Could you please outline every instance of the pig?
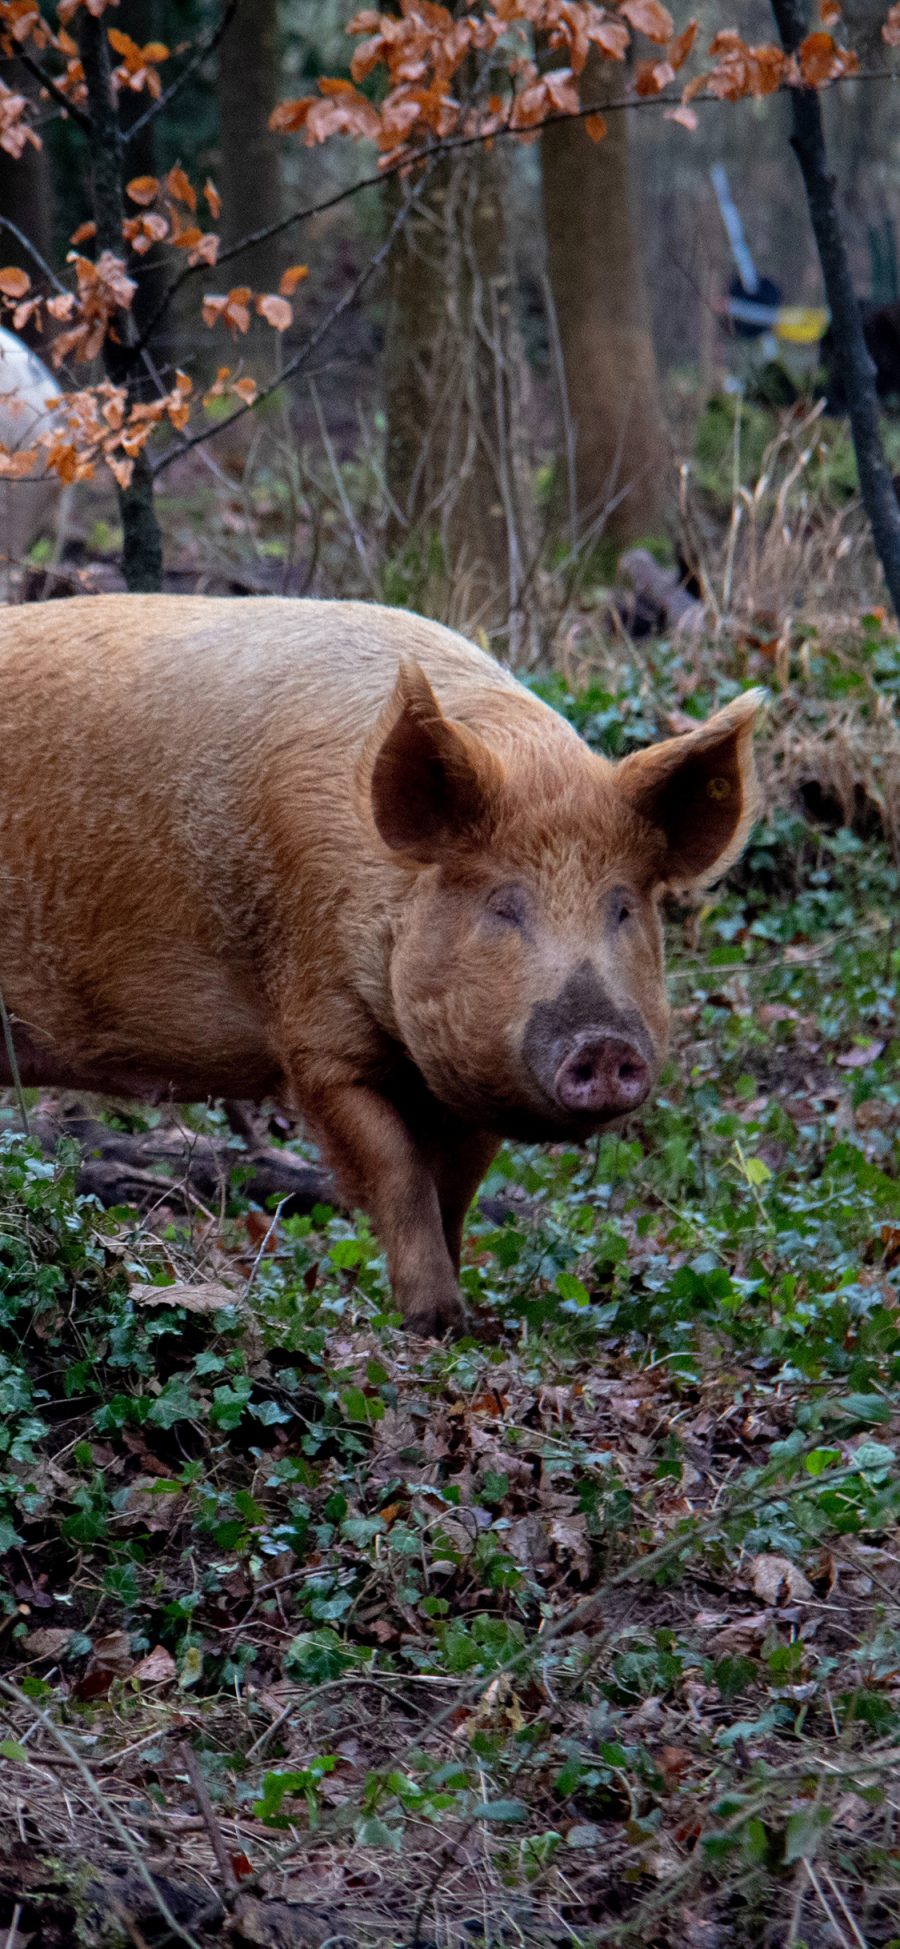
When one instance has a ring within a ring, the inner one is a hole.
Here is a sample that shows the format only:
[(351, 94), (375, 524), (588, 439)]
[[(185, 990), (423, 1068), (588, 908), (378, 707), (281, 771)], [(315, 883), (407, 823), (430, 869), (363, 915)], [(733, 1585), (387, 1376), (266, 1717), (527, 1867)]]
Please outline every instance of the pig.
[(465, 1213), (503, 1138), (579, 1143), (637, 1110), (651, 1090), (667, 1045), (667, 1015), (659, 902), (664, 890), (704, 887), (740, 853), (756, 808), (751, 733), (762, 693), (742, 694), (696, 729), (610, 763), (491, 657), (448, 629), (406, 612), (350, 601), (111, 595), (8, 610), (0, 619), (0, 971), (22, 1082), (135, 1097), (286, 1099), (322, 1147), (349, 1202), (369, 1212), (386, 1253), (395, 1301), (410, 1329), (428, 1335), (459, 1327), (463, 1317), (457, 1278)]

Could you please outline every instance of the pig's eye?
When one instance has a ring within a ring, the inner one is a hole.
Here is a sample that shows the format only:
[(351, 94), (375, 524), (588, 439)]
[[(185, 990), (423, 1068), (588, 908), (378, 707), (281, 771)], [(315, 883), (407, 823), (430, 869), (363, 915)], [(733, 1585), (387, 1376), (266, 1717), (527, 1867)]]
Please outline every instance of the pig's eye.
[(624, 925), (632, 918), (634, 911), (634, 902), (630, 893), (625, 888), (615, 888), (609, 896), (607, 908), (609, 920), (614, 929)]
[(514, 884), (494, 888), (486, 902), (487, 910), (491, 917), (510, 927), (523, 930), (527, 927), (530, 916), (530, 903), (525, 889)]

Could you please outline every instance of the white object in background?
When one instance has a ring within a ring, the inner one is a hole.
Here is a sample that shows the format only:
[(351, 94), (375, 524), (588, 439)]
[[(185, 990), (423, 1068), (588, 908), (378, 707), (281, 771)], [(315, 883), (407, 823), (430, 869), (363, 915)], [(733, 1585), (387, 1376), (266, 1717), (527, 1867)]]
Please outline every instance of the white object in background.
[[(710, 170), (710, 175), (738, 275), (744, 292), (751, 301), (759, 291), (761, 283), (752, 254), (746, 240), (740, 215), (730, 189), (726, 170), (722, 164), (713, 164)], [(766, 331), (762, 337), (759, 348), (760, 355), (766, 362), (777, 358), (777, 347), (771, 331)], [(741, 316), (739, 312), (732, 310), (730, 315), (735, 318)], [(748, 318), (747, 322), (756, 323), (756, 318)]]
[(709, 171), (736, 268), (745, 293), (752, 297), (758, 292), (760, 281), (751, 252), (746, 240), (740, 216), (730, 189), (726, 170), (722, 164), (714, 164)]
[[(61, 394), (60, 380), (18, 336), (0, 326), (0, 448), (16, 451), (35, 447), (38, 435), (52, 425), (57, 415), (49, 402)], [(42, 459), (37, 460), (32, 472), (21, 478), (0, 478), (0, 600), (9, 600), (11, 573), (22, 562), (30, 547), (42, 534), (56, 530), (70, 495), (55, 474), (48, 473)], [(57, 533), (56, 554), (61, 542)]]

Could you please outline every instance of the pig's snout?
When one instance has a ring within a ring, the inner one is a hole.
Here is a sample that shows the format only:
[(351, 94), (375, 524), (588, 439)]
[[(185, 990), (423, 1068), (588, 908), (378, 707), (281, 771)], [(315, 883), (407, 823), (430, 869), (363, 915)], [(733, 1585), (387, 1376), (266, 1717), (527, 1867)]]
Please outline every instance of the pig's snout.
[(619, 1035), (598, 1029), (581, 1033), (561, 1061), (555, 1075), (553, 1090), (556, 1100), (568, 1112), (597, 1116), (620, 1116), (635, 1109), (645, 1100), (650, 1088), (651, 1078), (649, 1065), (635, 1043)]

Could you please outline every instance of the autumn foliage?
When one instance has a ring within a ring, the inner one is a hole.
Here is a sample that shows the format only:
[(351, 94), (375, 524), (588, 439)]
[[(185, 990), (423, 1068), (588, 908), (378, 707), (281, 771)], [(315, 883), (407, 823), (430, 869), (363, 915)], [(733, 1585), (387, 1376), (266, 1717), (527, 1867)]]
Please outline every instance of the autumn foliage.
[[(322, 77), (314, 93), (279, 103), (270, 126), (314, 146), (340, 134), (375, 145), (381, 170), (405, 170), (437, 145), (492, 140), (504, 133), (527, 142), (550, 120), (580, 114), (592, 139), (602, 140), (607, 126), (599, 106), (582, 102), (581, 80), (592, 49), (622, 70), (621, 102), (659, 97), (666, 115), (689, 130), (696, 126), (696, 101), (710, 97), (735, 102), (797, 87), (819, 89), (858, 70), (855, 53), (834, 36), (841, 17), (837, 0), (822, 0), (819, 25), (792, 55), (773, 43), (750, 45), (734, 30), (717, 31), (700, 60), (696, 19), (678, 28), (663, 0), (476, 0), (456, 13), (432, 0), (401, 0), (397, 13), (364, 7), (348, 23), (355, 44), (348, 77)], [(171, 261), (170, 292), (218, 264), (220, 200), (214, 182), (196, 186), (179, 165), (160, 178), (142, 174), (125, 181), (121, 249), (91, 250), (97, 227), (90, 221), (73, 233), (64, 278), (50, 280), (11, 266), (0, 270), (0, 314), (15, 329), (45, 334), (50, 363), (77, 373), (120, 336), (121, 319), (132, 311), (142, 260), (152, 248)], [(77, 35), (84, 14), (107, 24), (113, 90), (160, 99), (172, 50), (157, 40), (141, 45), (115, 25), (116, 0), (61, 0), (55, 26), (36, 0), (0, 0), (0, 54), (26, 53), (43, 78), (42, 92), (87, 127), (90, 103)], [(90, 473), (102, 459), (125, 486), (134, 457), (164, 420), (182, 432), (191, 417), (191, 386), (181, 374), (155, 401), (136, 400), (108, 381), (65, 394), (65, 435), (44, 434), (47, 463), (67, 479)], [(257, 318), (281, 334), (295, 323), (295, 298), (308, 266), (297, 263), (284, 272), (278, 292), (254, 291), (244, 284), (201, 292), (198, 313), (203, 326), (239, 341)], [(33, 102), (0, 81), (0, 147), (15, 159), (41, 142)], [(231, 385), (239, 411), (250, 403), (250, 383), (222, 368), (213, 391), (219, 396)], [(882, 35), (889, 46), (900, 45), (900, 4), (887, 13)], [(140, 338), (129, 357), (140, 358)]]
[[(670, 90), (695, 47), (699, 23), (692, 18), (678, 34), (670, 11), (658, 0), (622, 0), (614, 8), (568, 0), (495, 0), (495, 4), (472, 8), (460, 19), (432, 0), (402, 0), (399, 16), (364, 8), (349, 22), (348, 33), (363, 36), (351, 60), (351, 81), (323, 78), (317, 94), (280, 103), (271, 126), (289, 132), (302, 131), (311, 145), (339, 133), (374, 140), (386, 166), (411, 157), (436, 138), (488, 137), (507, 130), (525, 136), (554, 117), (584, 113), (578, 85), (592, 47), (610, 61), (624, 63), (636, 35), (658, 46), (659, 55), (636, 62), (631, 87), (639, 99)], [(668, 114), (689, 128), (696, 125), (689, 104), (701, 93), (731, 101), (767, 95), (782, 87), (819, 87), (858, 70), (856, 56), (824, 29), (809, 34), (794, 57), (773, 44), (750, 46), (734, 31), (717, 32), (708, 48), (709, 65), (693, 76)], [(487, 89), (459, 85), (473, 56), (480, 56), (489, 80)], [(376, 77), (383, 87), (380, 101), (362, 93), (359, 85)], [(604, 132), (602, 117), (587, 115), (589, 131), (599, 140)], [(559, 66), (536, 61), (539, 53), (559, 55)]]

